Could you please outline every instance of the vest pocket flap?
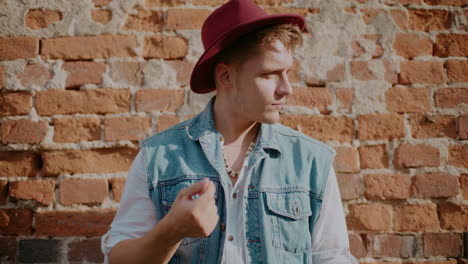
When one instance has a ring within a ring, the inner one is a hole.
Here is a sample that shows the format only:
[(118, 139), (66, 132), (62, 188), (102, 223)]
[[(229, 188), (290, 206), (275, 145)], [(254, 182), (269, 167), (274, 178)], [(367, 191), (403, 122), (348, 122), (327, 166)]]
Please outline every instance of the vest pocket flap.
[(310, 197), (307, 193), (303, 192), (293, 192), (275, 193), (266, 193), (267, 206), (270, 211), (275, 214), (295, 220), (298, 220), (312, 215), (311, 206), (311, 202)]
[[(162, 204), (166, 206), (172, 206), (180, 191), (198, 182), (199, 181), (203, 180), (203, 178), (199, 179), (188, 179), (180, 181), (178, 181), (174, 183), (161, 183), (160, 188), (161, 188), (162, 200)], [(215, 200), (217, 198), (218, 192), (217, 182), (214, 182), (216, 190), (214, 196)], [(194, 199), (198, 198), (198, 194), (193, 196)]]

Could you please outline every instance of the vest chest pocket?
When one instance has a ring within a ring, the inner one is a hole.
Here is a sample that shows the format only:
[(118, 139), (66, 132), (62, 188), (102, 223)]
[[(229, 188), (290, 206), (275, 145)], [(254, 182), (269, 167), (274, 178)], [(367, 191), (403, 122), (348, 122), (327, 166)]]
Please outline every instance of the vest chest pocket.
[(266, 192), (266, 204), (268, 209), (268, 213), (272, 231), (273, 241), (273, 247), (293, 253), (299, 253), (310, 249), (311, 245), (311, 236), (309, 226), (309, 218), (312, 214), (311, 207), (311, 198), (307, 192), (279, 192), (278, 193), (270, 192)]

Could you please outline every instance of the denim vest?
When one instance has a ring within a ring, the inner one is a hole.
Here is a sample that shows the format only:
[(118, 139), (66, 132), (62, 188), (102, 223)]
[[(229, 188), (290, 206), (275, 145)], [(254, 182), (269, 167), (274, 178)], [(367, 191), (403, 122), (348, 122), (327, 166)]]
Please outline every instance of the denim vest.
[[(246, 244), (245, 250), (248, 263), (311, 263), (311, 239), (315, 224), (318, 219), (327, 178), (335, 152), (332, 148), (299, 132), (279, 124), (261, 124), (258, 140), (249, 160), (250, 177), (247, 181), (247, 190), (244, 195), (245, 223), (238, 223), (244, 225)], [(160, 220), (168, 213), (179, 191), (205, 178), (209, 178), (216, 186), (215, 198), (220, 218), (212, 234), (208, 237), (183, 239), (179, 247), (169, 263), (220, 263), (226, 234), (223, 227), (226, 219), (224, 189), (228, 184), (229, 178), (226, 172), (219, 135), (215, 128), (213, 116), (214, 97), (204, 111), (195, 117), (172, 127), (143, 141), (140, 147), (147, 166), (149, 193), (156, 209), (156, 214)]]

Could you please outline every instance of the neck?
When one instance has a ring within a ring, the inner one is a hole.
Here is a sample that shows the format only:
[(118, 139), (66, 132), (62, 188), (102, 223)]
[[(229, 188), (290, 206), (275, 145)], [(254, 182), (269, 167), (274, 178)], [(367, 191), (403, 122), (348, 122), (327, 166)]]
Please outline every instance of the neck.
[(231, 106), (229, 101), (217, 96), (214, 105), (214, 119), (216, 128), (218, 132), (222, 135), (224, 139), (225, 145), (241, 143), (247, 142), (251, 142), (254, 138), (256, 134), (260, 124), (256, 121), (248, 120), (244, 118), (238, 113), (233, 110), (233, 106)]

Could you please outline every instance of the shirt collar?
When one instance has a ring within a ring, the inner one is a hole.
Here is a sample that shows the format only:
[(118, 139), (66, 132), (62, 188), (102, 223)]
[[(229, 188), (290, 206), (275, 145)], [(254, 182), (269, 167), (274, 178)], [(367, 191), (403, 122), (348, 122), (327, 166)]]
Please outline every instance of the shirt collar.
[[(195, 141), (212, 133), (219, 134), (216, 130), (215, 126), (214, 117), (214, 104), (216, 96), (214, 96), (207, 105), (203, 111), (199, 114), (185, 127), (188, 137)], [(260, 130), (260, 134), (257, 145), (259, 145), (262, 149), (267, 150), (271, 150), (275, 152), (280, 156), (281, 152), (279, 144), (277, 138), (277, 134), (273, 125), (261, 123)]]

